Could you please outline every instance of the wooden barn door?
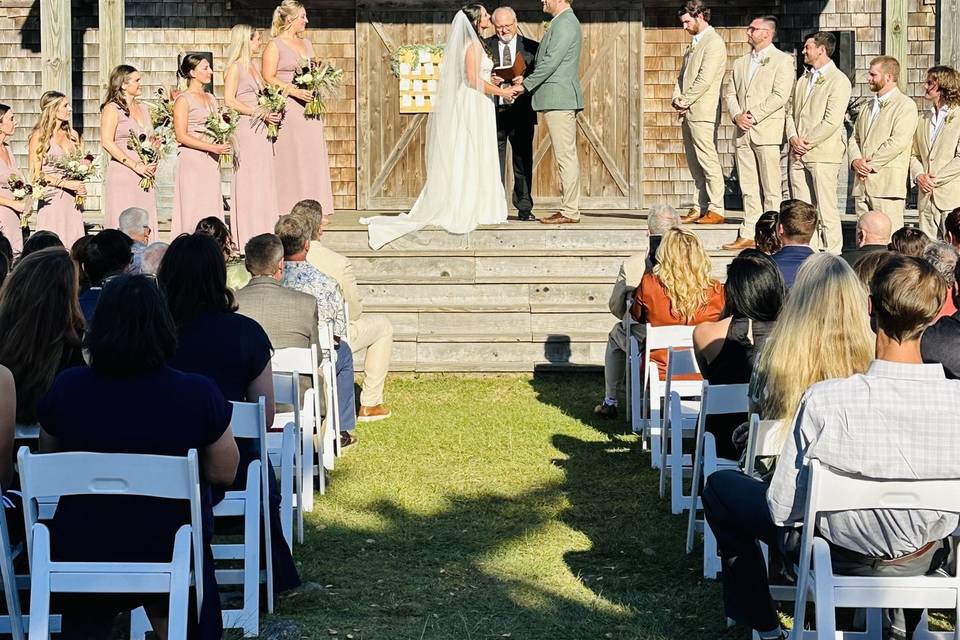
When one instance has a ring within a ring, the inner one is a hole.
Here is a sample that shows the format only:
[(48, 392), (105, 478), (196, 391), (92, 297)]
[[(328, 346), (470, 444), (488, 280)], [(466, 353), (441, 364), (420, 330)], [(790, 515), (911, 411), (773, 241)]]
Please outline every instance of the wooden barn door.
[[(632, 8), (603, 9), (602, 1), (575, 8), (583, 26), (584, 38), (580, 72), (585, 98), (585, 108), (578, 118), (578, 150), (581, 167), (582, 206), (587, 209), (621, 209), (641, 207), (642, 60), (640, 11)], [(358, 209), (409, 209), (423, 185), (426, 115), (399, 114), (399, 83), (389, 70), (389, 57), (402, 44), (444, 42), (455, 8), (420, 10), (359, 5), (357, 22), (358, 124)], [(547, 131), (541, 120), (535, 140), (534, 198), (537, 208), (548, 208), (559, 203), (559, 180)], [(521, 32), (539, 41), (544, 33), (544, 15), (538, 10), (520, 10)]]

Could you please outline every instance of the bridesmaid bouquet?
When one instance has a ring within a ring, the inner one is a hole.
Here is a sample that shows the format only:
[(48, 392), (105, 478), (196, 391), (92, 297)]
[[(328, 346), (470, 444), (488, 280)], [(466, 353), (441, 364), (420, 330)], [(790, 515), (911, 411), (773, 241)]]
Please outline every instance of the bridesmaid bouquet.
[[(282, 119), (285, 113), (287, 101), (287, 97), (285, 91), (278, 86), (274, 85), (269, 85), (260, 89), (257, 95), (257, 101), (258, 107), (256, 115), (266, 124), (266, 136), (272, 143), (277, 140), (282, 123)], [(272, 114), (280, 114), (281, 118), (281, 123), (275, 124), (266, 122), (265, 118)]]
[[(206, 122), (206, 132), (216, 144), (225, 144), (231, 140), (239, 122), (239, 114), (235, 110), (229, 109), (218, 109), (211, 113)], [(227, 156), (221, 155), (220, 159), (221, 165), (229, 168), (234, 163), (226, 160)]]
[(301, 59), (294, 74), (293, 82), (295, 86), (312, 92), (313, 98), (305, 105), (304, 116), (309, 119), (319, 119), (326, 110), (324, 99), (331, 96), (344, 81), (344, 71), (334, 67), (329, 63), (314, 59)]
[(154, 130), (162, 139), (165, 147), (170, 148), (175, 142), (173, 127), (173, 104), (179, 92), (174, 91), (169, 94), (162, 88), (158, 88), (155, 99), (147, 101), (143, 101), (147, 104), (149, 110), (152, 124)]
[[(157, 132), (150, 135), (144, 133), (136, 134), (133, 130), (130, 130), (126, 148), (135, 152), (141, 162), (148, 166), (158, 164), (164, 155), (166, 144), (163, 136)], [(139, 185), (144, 191), (148, 191), (155, 185), (156, 179), (153, 175), (140, 178)]]
[(36, 185), (29, 183), (16, 174), (11, 174), (8, 178), (7, 183), (14, 200), (18, 202), (28, 202), (28, 204), (19, 215), (21, 228), (27, 228), (34, 204), (42, 198), (46, 184), (42, 179), (38, 181)]
[[(89, 182), (98, 175), (98, 168), (95, 162), (96, 158), (93, 154), (85, 154), (80, 149), (62, 156), (54, 162), (54, 166), (62, 171), (64, 179), (85, 182)], [(85, 196), (81, 195), (75, 195), (75, 204), (78, 208), (82, 207), (85, 201)]]

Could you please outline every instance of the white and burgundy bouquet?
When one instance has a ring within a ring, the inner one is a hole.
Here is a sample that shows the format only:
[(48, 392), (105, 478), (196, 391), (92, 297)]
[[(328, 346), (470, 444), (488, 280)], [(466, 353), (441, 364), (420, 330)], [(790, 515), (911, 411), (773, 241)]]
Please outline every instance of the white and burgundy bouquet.
[[(223, 108), (225, 109), (218, 109), (210, 114), (206, 122), (206, 132), (216, 144), (226, 144), (232, 139), (239, 123), (239, 114), (235, 110)], [(223, 161), (225, 156), (221, 154), (221, 161)]]
[[(85, 153), (81, 149), (65, 154), (52, 164), (62, 172), (64, 179), (68, 180), (84, 182), (85, 183), (89, 182), (98, 175), (98, 169), (95, 156), (89, 153)], [(85, 195), (75, 195), (75, 205), (81, 209), (85, 201)]]
[(313, 97), (305, 106), (304, 114), (306, 118), (319, 119), (326, 110), (324, 99), (332, 96), (343, 82), (344, 78), (344, 72), (328, 63), (315, 59), (302, 59), (294, 73), (293, 84), (297, 87), (312, 92)]
[(171, 147), (175, 142), (173, 122), (173, 105), (180, 92), (175, 90), (168, 93), (163, 88), (159, 88), (156, 93), (156, 98), (144, 101), (148, 107), (152, 124), (154, 130), (161, 138), (165, 147)]
[[(267, 85), (259, 90), (257, 97), (257, 110), (256, 115), (266, 126), (266, 136), (272, 143), (277, 140), (282, 123), (282, 120), (286, 110), (287, 100), (286, 92), (277, 85)], [(281, 118), (281, 122), (276, 124), (266, 121), (266, 117), (274, 114), (279, 114)]]
[(36, 202), (43, 199), (44, 192), (46, 184), (42, 177), (35, 185), (18, 176), (20, 175), (12, 174), (7, 179), (8, 188), (16, 202), (24, 202), (26, 205), (23, 211), (19, 213), (20, 225), (23, 229), (28, 226), (30, 217)]
[[(142, 163), (149, 166), (158, 164), (165, 154), (166, 142), (163, 136), (157, 132), (150, 134), (142, 133), (138, 134), (130, 129), (126, 148), (135, 152)], [(148, 191), (154, 187), (156, 180), (152, 175), (140, 178), (139, 185), (144, 191)]]

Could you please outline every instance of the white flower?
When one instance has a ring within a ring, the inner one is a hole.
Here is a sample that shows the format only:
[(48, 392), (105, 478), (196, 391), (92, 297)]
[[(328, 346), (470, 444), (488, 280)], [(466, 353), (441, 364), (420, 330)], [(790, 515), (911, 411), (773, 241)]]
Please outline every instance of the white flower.
[(68, 167), (72, 169), (77, 169), (79, 166), (79, 162), (75, 161), (71, 161), (70, 163), (69, 161)]
[(18, 190), (13, 191), (13, 195), (16, 200), (21, 200), (25, 198), (26, 194), (25, 190), (21, 189), (16, 189)]
[(313, 74), (308, 73), (300, 76), (299, 81), (300, 84), (307, 85), (311, 84), (314, 81)]

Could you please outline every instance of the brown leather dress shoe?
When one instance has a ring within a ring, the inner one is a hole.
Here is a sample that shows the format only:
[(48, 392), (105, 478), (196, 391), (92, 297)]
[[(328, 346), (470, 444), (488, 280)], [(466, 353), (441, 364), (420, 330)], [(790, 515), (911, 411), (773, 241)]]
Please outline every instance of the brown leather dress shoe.
[(361, 405), (357, 418), (358, 422), (370, 422), (382, 420), (388, 418), (392, 415), (390, 410), (382, 404), (379, 404), (374, 406), (367, 406)]
[(741, 251), (747, 249), (755, 248), (757, 243), (752, 239), (743, 237), (739, 237), (736, 241), (723, 245), (722, 248), (725, 251)]
[(544, 224), (572, 224), (579, 223), (579, 219), (574, 219), (566, 217), (559, 213), (558, 213), (553, 216), (544, 219), (540, 219), (540, 222)]
[(556, 224), (558, 218), (563, 217), (559, 212), (552, 215), (540, 218), (539, 217), (539, 222), (545, 224)]
[(702, 215), (700, 211), (697, 207), (692, 207), (685, 216), (681, 217), (681, 224), (687, 224), (692, 223), (697, 221)]
[(717, 212), (712, 211), (708, 211), (705, 215), (701, 216), (696, 222), (698, 224), (723, 224), (725, 221), (725, 217)]

